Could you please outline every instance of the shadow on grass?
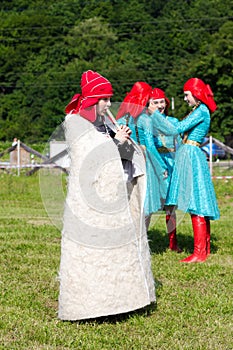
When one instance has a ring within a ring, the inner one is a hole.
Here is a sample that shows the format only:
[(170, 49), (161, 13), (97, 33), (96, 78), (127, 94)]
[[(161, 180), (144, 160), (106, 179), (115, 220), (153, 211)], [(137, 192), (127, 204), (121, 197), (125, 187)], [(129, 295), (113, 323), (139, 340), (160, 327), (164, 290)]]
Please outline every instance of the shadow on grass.
[[(139, 316), (150, 317), (154, 312), (157, 308), (157, 303), (155, 302), (147, 306), (146, 307), (129, 312), (116, 315), (112, 315), (82, 320), (72, 321), (62, 321), (74, 324), (91, 324), (95, 325), (98, 324), (100, 325), (105, 323), (112, 324), (122, 323), (129, 320), (130, 318)], [(160, 254), (164, 253), (168, 248), (168, 237), (164, 230), (162, 231), (152, 228), (148, 232), (148, 239), (150, 247), (151, 253)], [(189, 235), (180, 233), (177, 235), (179, 246), (186, 252), (191, 254), (193, 251), (193, 236), (192, 229), (190, 226)], [(211, 235), (211, 252), (212, 254), (216, 253), (218, 249), (214, 242), (217, 240), (215, 235)], [(162, 287), (162, 283), (158, 280), (154, 278), (156, 290)], [(157, 292), (156, 295), (158, 301), (159, 295)]]
[(121, 322), (128, 321), (131, 317), (140, 316), (150, 317), (152, 314), (157, 308), (157, 303), (155, 302), (147, 306), (143, 308), (142, 308), (129, 312), (116, 315), (102, 316), (102, 317), (73, 321), (62, 321), (64, 322), (68, 322), (72, 324), (78, 323), (79, 324), (102, 324), (107, 323), (112, 324), (116, 324)]
[[(148, 232), (148, 238), (150, 249), (152, 253), (159, 254), (163, 253), (168, 250), (169, 245), (168, 236), (165, 231), (161, 231), (154, 228), (150, 228)], [(194, 245), (192, 228), (190, 226), (190, 234), (188, 235), (177, 232), (177, 238), (179, 247), (183, 249), (183, 251), (184, 251), (191, 254), (193, 251), (193, 243)], [(215, 243), (217, 240), (215, 235), (211, 235), (211, 253), (216, 253), (218, 249), (217, 250), (217, 246)]]
[[(154, 312), (157, 308), (157, 301), (159, 297), (156, 292), (156, 301), (151, 303), (151, 304), (139, 309), (133, 311), (115, 315), (104, 316), (100, 317), (81, 320), (73, 321), (62, 321), (67, 323), (84, 325), (87, 324), (100, 324), (100, 325), (105, 323), (112, 324), (122, 323), (129, 320), (130, 318), (135, 317), (150, 317)], [(158, 280), (154, 278), (155, 289), (157, 290), (157, 289), (162, 287), (162, 283)]]

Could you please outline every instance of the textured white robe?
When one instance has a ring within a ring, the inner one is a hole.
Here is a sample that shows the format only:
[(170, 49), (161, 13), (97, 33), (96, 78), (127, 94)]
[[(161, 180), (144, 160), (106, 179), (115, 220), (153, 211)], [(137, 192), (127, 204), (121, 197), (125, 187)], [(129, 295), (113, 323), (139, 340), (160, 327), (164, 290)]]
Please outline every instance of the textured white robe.
[(61, 248), (61, 257), (59, 278), (60, 282), (59, 305), (58, 317), (63, 320), (78, 320), (123, 313), (135, 310), (146, 306), (155, 301), (155, 295), (154, 282), (151, 270), (150, 255), (144, 220), (143, 207), (146, 186), (145, 165), (144, 158), (139, 148), (135, 153), (134, 162), (137, 162), (137, 169), (141, 170), (141, 175), (126, 184), (121, 160), (117, 147), (111, 138), (97, 131), (93, 124), (78, 115), (67, 115), (65, 122), (66, 139), (68, 143), (71, 160), (67, 195), (64, 214)]

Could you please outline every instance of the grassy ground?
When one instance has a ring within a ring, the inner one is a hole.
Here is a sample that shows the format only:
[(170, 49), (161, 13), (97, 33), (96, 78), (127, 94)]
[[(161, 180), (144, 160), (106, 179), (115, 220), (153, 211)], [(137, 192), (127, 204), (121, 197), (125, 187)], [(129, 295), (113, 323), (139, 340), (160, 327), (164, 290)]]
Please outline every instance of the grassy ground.
[(82, 349), (86, 350), (145, 349), (174, 350), (178, 349), (209, 350), (232, 350), (233, 308), (232, 276), (233, 258), (232, 232), (233, 198), (233, 180), (214, 180), (215, 187), (221, 212), (221, 219), (212, 224), (212, 254), (204, 264), (182, 264), (178, 261), (192, 251), (193, 241), (190, 218), (186, 215), (179, 214), (178, 236), (180, 245), (185, 249), (181, 255), (167, 251), (167, 238), (165, 232), (164, 214), (153, 215), (149, 233), (152, 256), (152, 266), (157, 288), (157, 304), (154, 310), (135, 313), (119, 318), (112, 318), (89, 322), (62, 322), (57, 319), (58, 275), (60, 252), (60, 231), (50, 222), (41, 200), (38, 174), (30, 177), (8, 175), (0, 173), (1, 210), (0, 215), (1, 262), (0, 283), (1, 292), (0, 315), (0, 349)]

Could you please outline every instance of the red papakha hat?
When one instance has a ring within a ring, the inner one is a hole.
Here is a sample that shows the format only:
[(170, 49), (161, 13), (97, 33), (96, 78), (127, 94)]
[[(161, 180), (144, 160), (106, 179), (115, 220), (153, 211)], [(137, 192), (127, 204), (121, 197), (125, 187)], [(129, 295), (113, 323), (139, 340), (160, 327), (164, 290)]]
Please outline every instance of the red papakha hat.
[(133, 86), (130, 92), (128, 93), (127, 94), (122, 103), (117, 114), (116, 119), (119, 119), (128, 113), (134, 118), (135, 118), (141, 114), (143, 110), (146, 106), (151, 96), (152, 91), (152, 87), (148, 84), (145, 82), (136, 82)]
[(217, 106), (214, 100), (214, 96), (212, 91), (209, 85), (204, 83), (201, 79), (197, 78), (190, 78), (184, 85), (183, 90), (186, 91), (190, 91), (195, 98), (196, 98), (205, 104), (206, 104), (212, 114), (217, 108)]
[(167, 109), (168, 109), (170, 105), (170, 101), (166, 96), (164, 91), (158, 88), (154, 88), (152, 91), (152, 96), (150, 96), (154, 99), (152, 100), (160, 99), (164, 98), (166, 102), (166, 105)]
[(65, 109), (66, 114), (70, 113), (74, 114), (79, 113), (83, 117), (88, 120), (92, 122), (96, 121), (96, 110), (95, 106), (101, 98), (107, 98), (113, 96), (113, 91), (111, 83), (105, 78), (98, 73), (91, 70), (88, 70), (82, 74), (81, 81), (81, 94), (75, 94)]

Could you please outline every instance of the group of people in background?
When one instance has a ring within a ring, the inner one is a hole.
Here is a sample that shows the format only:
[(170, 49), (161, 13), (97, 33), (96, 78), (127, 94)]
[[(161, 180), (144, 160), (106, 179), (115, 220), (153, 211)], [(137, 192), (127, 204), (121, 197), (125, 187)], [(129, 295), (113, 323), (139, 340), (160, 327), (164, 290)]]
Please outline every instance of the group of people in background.
[(179, 253), (183, 250), (177, 245), (176, 224), (176, 208), (180, 209), (191, 214), (194, 237), (194, 251), (192, 255), (180, 261), (188, 263), (205, 261), (210, 252), (210, 220), (215, 220), (219, 218), (219, 212), (206, 158), (201, 150), (200, 146), (209, 130), (210, 124), (210, 113), (214, 112), (217, 107), (210, 86), (205, 84), (201, 79), (191, 78), (184, 85), (184, 99), (193, 110), (181, 121), (168, 115), (170, 102), (164, 91), (158, 88), (153, 88), (145, 82), (137, 82), (126, 96), (120, 108), (116, 119), (119, 119), (119, 124), (128, 125), (132, 131), (131, 137), (140, 145), (144, 147), (147, 175), (147, 189), (144, 207), (145, 211), (145, 223), (148, 230), (151, 215), (159, 210), (165, 210), (167, 230), (169, 238), (169, 248)]
[(167, 136), (161, 133), (155, 126), (154, 119), (157, 115), (153, 112), (159, 112), (161, 116), (173, 124), (177, 126), (178, 119), (168, 116), (168, 110), (170, 103), (163, 90), (157, 88), (153, 88), (145, 82), (136, 82), (131, 90), (126, 96), (120, 108), (116, 118), (120, 125), (127, 125), (132, 132), (131, 136), (137, 144), (141, 145), (144, 149), (146, 162), (147, 186), (146, 196), (144, 206), (146, 228), (148, 229), (152, 214), (164, 209), (166, 213), (166, 221), (167, 231), (169, 238), (169, 249), (179, 252), (182, 250), (177, 246), (176, 228), (176, 217), (175, 210), (172, 210), (165, 204), (174, 164), (175, 152), (180, 141), (180, 137), (176, 135)]
[(183, 251), (177, 244), (176, 223), (176, 209), (180, 210), (191, 215), (194, 238), (194, 251), (190, 256), (180, 261), (185, 263), (204, 262), (210, 253), (210, 220), (219, 219), (219, 211), (206, 157), (199, 147), (208, 133), (210, 125), (210, 114), (217, 109), (210, 86), (198, 78), (191, 78), (184, 85), (184, 99), (193, 110), (181, 120), (169, 116), (170, 102), (164, 91), (157, 87), (152, 87), (145, 82), (136, 82), (126, 95), (115, 118), (110, 111), (113, 89), (111, 83), (97, 72), (89, 70), (83, 73), (81, 80), (81, 93), (74, 96), (66, 108), (66, 118), (64, 124), (71, 160), (67, 196), (65, 206), (61, 248), (59, 308), (59, 318), (65, 320), (77, 320), (124, 313), (150, 305), (156, 301), (147, 234), (152, 214), (162, 210), (165, 214), (166, 225), (170, 249), (179, 253)]

